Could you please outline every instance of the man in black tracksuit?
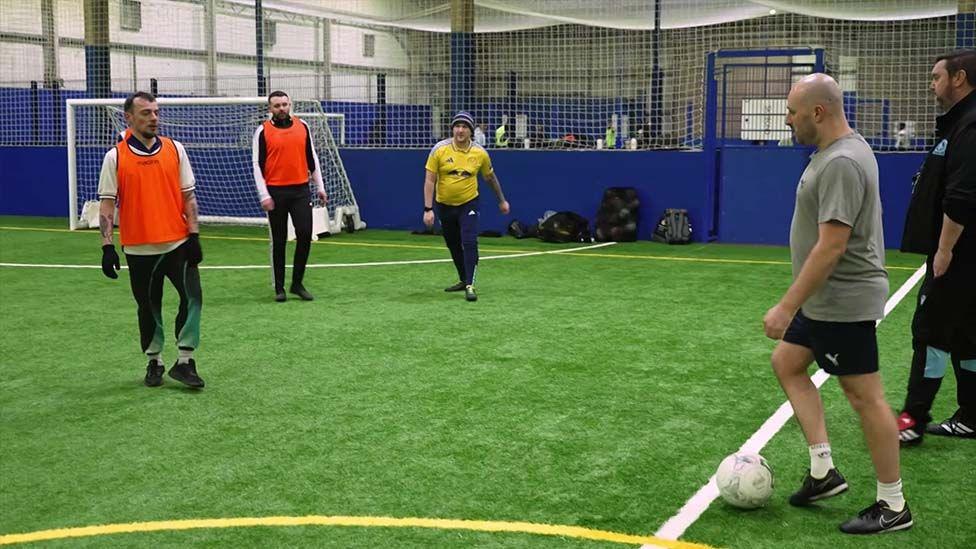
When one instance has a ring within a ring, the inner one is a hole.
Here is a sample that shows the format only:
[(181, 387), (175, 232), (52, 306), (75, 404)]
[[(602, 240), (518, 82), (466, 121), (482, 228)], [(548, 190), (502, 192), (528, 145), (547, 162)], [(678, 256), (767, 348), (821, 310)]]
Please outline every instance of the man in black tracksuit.
[[(905, 405), (898, 420), (901, 445), (920, 444), (924, 433), (976, 439), (976, 50), (964, 50), (939, 57), (932, 71), (932, 89), (945, 114), (937, 118), (937, 144), (930, 152), (916, 177), (900, 251), (925, 254), (927, 270), (919, 294), (912, 326), (913, 358)], [(939, 424), (929, 425), (931, 407), (951, 359), (956, 376), (958, 408), (952, 417)]]
[(290, 97), (283, 91), (274, 91), (268, 97), (269, 118), (256, 129), (252, 145), (252, 159), (254, 179), (261, 208), (267, 212), (272, 240), (272, 260), (276, 303), (287, 299), (284, 289), (286, 240), (289, 215), (295, 228), (296, 244), (290, 291), (306, 302), (315, 299), (304, 287), (303, 280), (311, 245), (313, 227), (310, 194), (310, 181), (313, 185), (320, 204), (324, 205), (327, 199), (320, 165), (314, 146), (312, 133), (306, 122), (291, 115)]

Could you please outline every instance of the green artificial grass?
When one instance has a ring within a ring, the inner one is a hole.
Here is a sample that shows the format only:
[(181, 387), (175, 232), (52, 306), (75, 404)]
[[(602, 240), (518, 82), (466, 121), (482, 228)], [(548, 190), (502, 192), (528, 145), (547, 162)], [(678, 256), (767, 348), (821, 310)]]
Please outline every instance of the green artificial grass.
[[(628, 243), (569, 253), (486, 259), (580, 247), (506, 238), (481, 240), (477, 304), (441, 290), (457, 280), (451, 262), (310, 268), (305, 280), (315, 302), (272, 302), (266, 228), (204, 227), (202, 344), (195, 357), (208, 388), (194, 394), (167, 377), (163, 388), (143, 387), (144, 368), (127, 271), (110, 281), (97, 269), (0, 267), (0, 535), (99, 524), (183, 519), (323, 515), (413, 517), (546, 523), (649, 536), (706, 482), (724, 456), (736, 450), (785, 399), (767, 363), (774, 344), (763, 336), (761, 319), (790, 283), (789, 252), (781, 247)], [(807, 449), (793, 420), (763, 450), (776, 472), (776, 494), (767, 509), (739, 512), (717, 500), (681, 539), (719, 547), (861, 547), (866, 542), (839, 534), (836, 525), (873, 501), (875, 482), (857, 419), (833, 379), (822, 389), (836, 463), (851, 482), (851, 491), (812, 510), (791, 508), (785, 501), (808, 467)], [(416, 529), (307, 526), (169, 531), (37, 543), (36, 547), (188, 546), (621, 547), (613, 543), (523, 534)], [(972, 441), (930, 438), (920, 447), (902, 452), (906, 493), (916, 518), (915, 530), (870, 539), (871, 547), (968, 547), (976, 540), (966, 509), (976, 508)], [(98, 234), (65, 231), (66, 220), (0, 217), (0, 262), (99, 266)], [(325, 239), (312, 246), (312, 265), (447, 260), (441, 238), (373, 230)], [(878, 328), (888, 402), (900, 407), (908, 372), (913, 291)], [(892, 293), (911, 275), (921, 258), (890, 253)], [(165, 287), (166, 367), (174, 361), (175, 291)], [(955, 382), (949, 375), (933, 412), (940, 419), (955, 410)]]

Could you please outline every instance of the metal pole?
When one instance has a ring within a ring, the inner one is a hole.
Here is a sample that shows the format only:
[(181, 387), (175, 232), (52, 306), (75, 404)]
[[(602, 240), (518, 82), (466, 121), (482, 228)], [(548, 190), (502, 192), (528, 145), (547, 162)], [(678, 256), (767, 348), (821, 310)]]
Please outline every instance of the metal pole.
[(207, 91), (208, 95), (214, 96), (218, 94), (217, 75), (217, 58), (216, 35), (216, 7), (215, 0), (206, 0), (205, 11), (204, 29), (207, 53)]
[(660, 136), (662, 128), (663, 76), (660, 66), (659, 61), (661, 42), (661, 0), (655, 0), (654, 25), (654, 30), (652, 36), (652, 63), (651, 86), (650, 133), (656, 138)]
[(76, 133), (74, 110), (73, 105), (68, 101), (65, 106), (65, 113), (67, 124), (67, 163), (69, 187), (69, 207), (68, 211), (69, 223), (69, 228), (74, 231), (78, 225), (77, 196), (77, 162), (75, 145)]
[(54, 7), (54, 0), (42, 0), (41, 5), (42, 23), (43, 45), (44, 75), (44, 87), (51, 87), (52, 83), (60, 79), (59, 72), (59, 40), (57, 32), (56, 15), (56, 11)]
[(37, 81), (31, 81), (30, 86), (31, 92), (31, 96), (30, 100), (31, 108), (32, 141), (35, 145), (39, 144), (40, 136), (39, 122), (40, 117), (39, 110), (39, 93)]
[(108, 0), (85, 0), (84, 4), (85, 22), (85, 49), (87, 90), (89, 97), (108, 97), (111, 91), (110, 41), (109, 32), (109, 15)]
[(257, 92), (258, 96), (266, 96), (268, 92), (264, 69), (264, 22), (262, 4), (262, 0), (255, 0), (255, 27), (256, 49)]

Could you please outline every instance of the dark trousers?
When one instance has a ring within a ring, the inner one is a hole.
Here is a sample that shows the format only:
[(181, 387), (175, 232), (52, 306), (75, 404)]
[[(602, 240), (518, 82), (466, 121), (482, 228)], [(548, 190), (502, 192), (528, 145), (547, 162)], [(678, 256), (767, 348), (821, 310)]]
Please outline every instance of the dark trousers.
[(179, 307), (175, 322), (175, 332), (178, 349), (192, 350), (198, 347), (200, 339), (200, 322), (202, 306), (202, 292), (198, 266), (187, 264), (183, 245), (165, 254), (159, 255), (137, 255), (125, 254), (130, 273), (131, 290), (136, 302), (142, 351), (149, 355), (161, 353), (164, 341), (164, 331), (162, 317), (163, 282), (167, 277), (179, 294)]
[(275, 291), (284, 290), (285, 264), (285, 257), (287, 238), (287, 223), (289, 214), (295, 229), (296, 237), (296, 246), (292, 276), (292, 285), (301, 285), (303, 280), (310, 249), (312, 234), (312, 211), (310, 189), (307, 183), (284, 186), (268, 186), (268, 191), (274, 203), (274, 209), (267, 213), (272, 239), (271, 243)]
[(472, 200), (457, 206), (453, 206), (439, 203), (435, 204), (442, 228), (444, 240), (451, 254), (460, 281), (468, 285), (474, 284), (479, 255), (478, 250), (478, 237), (479, 202), (477, 197)]
[(918, 295), (917, 305), (912, 324), (913, 346), (912, 364), (904, 410), (921, 424), (932, 421), (930, 411), (950, 361), (957, 379), (957, 401), (962, 419), (966, 424), (976, 423), (976, 262), (962, 258), (954, 258), (947, 273), (937, 279), (932, 276), (932, 256), (927, 259), (927, 271)]

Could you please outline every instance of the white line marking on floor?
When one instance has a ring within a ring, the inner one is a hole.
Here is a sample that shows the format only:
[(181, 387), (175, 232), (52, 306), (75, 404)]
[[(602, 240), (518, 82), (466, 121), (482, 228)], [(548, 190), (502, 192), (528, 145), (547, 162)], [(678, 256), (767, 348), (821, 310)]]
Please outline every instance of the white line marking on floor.
[[(310, 264), (306, 268), (328, 268), (384, 266), (443, 263), (449, 263), (453, 260), (449, 258), (441, 259), (393, 261), (353, 263)], [(480, 257), (480, 260), (506, 259), (573, 252), (606, 247), (616, 244), (616, 242), (606, 242), (598, 244), (572, 248)], [(42, 268), (85, 269), (101, 269), (100, 265), (39, 264), (19, 263), (0, 263), (0, 267)], [(252, 269), (270, 269), (270, 265), (238, 265), (220, 266), (200, 265), (200, 270), (229, 270)], [(123, 270), (128, 267), (122, 266)]]
[[(683, 505), (681, 509), (658, 529), (654, 536), (664, 539), (677, 540), (704, 512), (719, 495), (715, 475), (712, 475), (704, 486)], [(777, 410), (740, 448), (739, 452), (759, 453), (794, 414), (789, 401), (785, 401)], [(876, 326), (889, 314), (924, 276), (926, 269), (924, 263), (889, 299), (885, 305), (883, 318), (877, 321)], [(811, 378), (818, 389), (831, 376), (819, 368)], [(645, 545), (640, 549), (651, 549), (650, 545)]]

